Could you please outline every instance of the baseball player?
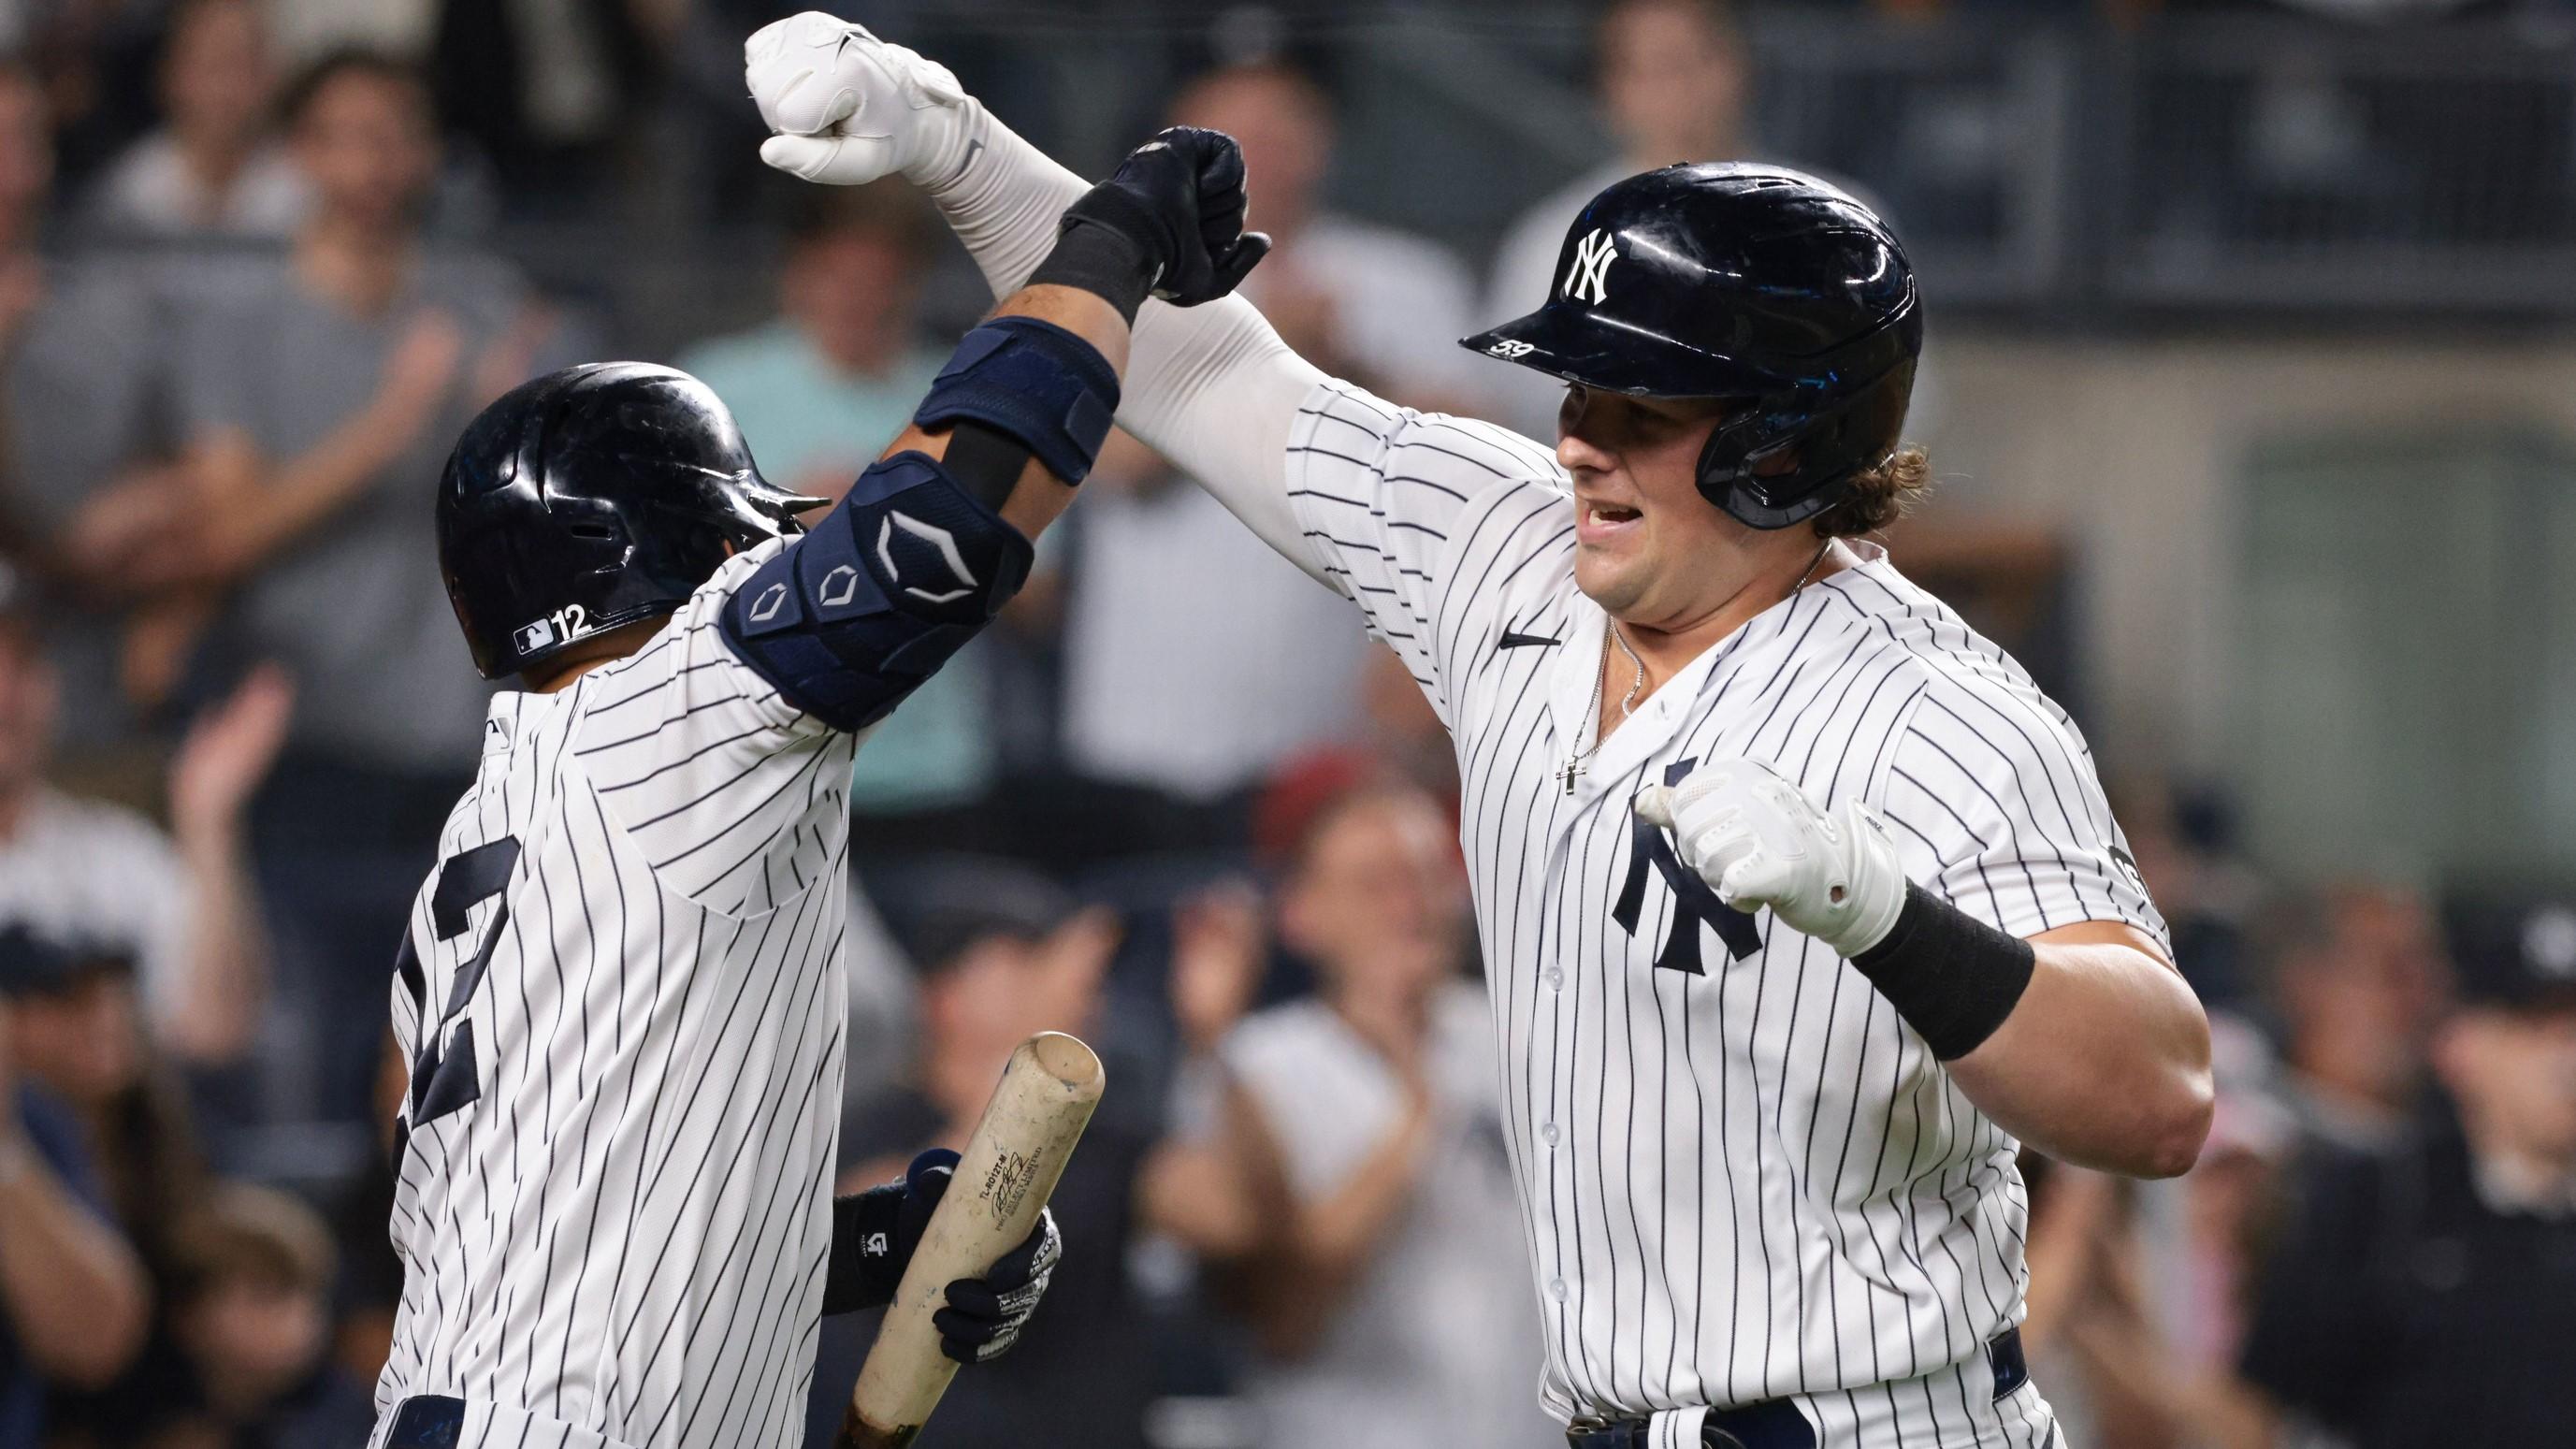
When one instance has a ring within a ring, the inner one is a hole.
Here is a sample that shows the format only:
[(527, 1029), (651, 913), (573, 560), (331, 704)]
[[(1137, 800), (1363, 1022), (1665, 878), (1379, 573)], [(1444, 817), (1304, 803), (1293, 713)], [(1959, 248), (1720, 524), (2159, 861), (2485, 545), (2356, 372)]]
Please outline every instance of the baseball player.
[[(2025, 1199), (2014, 1164), (2019, 1141), (2115, 1173), (2171, 1175), (2193, 1162), (2210, 1113), (2206, 1031), (2072, 724), (2020, 668), (1858, 537), (1885, 524), (1925, 464), (1898, 444), (1922, 325), (1906, 256), (1878, 218), (1842, 192), (1787, 171), (1704, 164), (1655, 170), (1608, 187), (1572, 221), (1545, 305), (1466, 344), (1567, 384), (1554, 450), (1482, 423), (1403, 410), (1307, 365), (1240, 300), (1140, 316), (1120, 421), (1207, 486), (1278, 551), (1351, 600), (1404, 659), (1452, 733), (1513, 1158), (1548, 1353), (1540, 1398), (1580, 1446), (2038, 1446), (2058, 1436), (2020, 1354)], [(847, 184), (901, 172), (933, 197), (999, 291), (1039, 260), (1079, 182), (1000, 125), (939, 66), (826, 16), (803, 14), (753, 37), (748, 80), (773, 134), (763, 159), (804, 179)]]
[[(392, 1014), (411, 1075), (396, 1134), (399, 1186), (390, 1234), (407, 1268), (392, 1354), (379, 1385), (375, 1446), (776, 1446), (800, 1433), (819, 1316), (888, 1300), (955, 1157), (917, 1159), (904, 1181), (835, 1203), (829, 1195), (842, 1076), (845, 784), (858, 739), (997, 612), (1026, 576), (1033, 536), (1067, 505), (1110, 425), (1133, 317), (1150, 289), (1183, 306), (1230, 291), (1268, 244), (1244, 235), (1240, 155), (1214, 132), (1168, 132), (1072, 208), (1046, 263), (959, 347), (905, 432), (810, 532), (793, 515), (818, 503), (767, 484), (715, 396), (684, 374), (640, 364), (584, 365), (516, 388), (468, 427), (440, 483), (441, 566), (477, 667), (525, 686), (494, 699), (478, 778), (450, 817), (398, 957)], [(937, 1322), (949, 1356), (975, 1362), (1007, 1349), (1047, 1285), (1058, 1238), (1048, 1220), (982, 1279), (951, 1283)]]

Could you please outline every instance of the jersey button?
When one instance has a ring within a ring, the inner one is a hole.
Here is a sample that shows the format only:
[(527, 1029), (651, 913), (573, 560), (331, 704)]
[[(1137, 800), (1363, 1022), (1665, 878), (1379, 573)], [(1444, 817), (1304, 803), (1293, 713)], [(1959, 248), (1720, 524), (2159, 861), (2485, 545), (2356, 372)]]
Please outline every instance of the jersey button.
[(1551, 1298), (1560, 1302), (1564, 1301), (1567, 1296), (1567, 1286), (1563, 1278), (1553, 1278), (1548, 1283), (1547, 1290)]
[(1546, 985), (1553, 991), (1561, 991), (1564, 979), (1562, 969), (1550, 968), (1544, 974), (1543, 979)]
[(1551, 1147), (1557, 1144), (1560, 1138), (1559, 1128), (1553, 1123), (1549, 1123), (1542, 1126), (1539, 1134), (1542, 1142)]

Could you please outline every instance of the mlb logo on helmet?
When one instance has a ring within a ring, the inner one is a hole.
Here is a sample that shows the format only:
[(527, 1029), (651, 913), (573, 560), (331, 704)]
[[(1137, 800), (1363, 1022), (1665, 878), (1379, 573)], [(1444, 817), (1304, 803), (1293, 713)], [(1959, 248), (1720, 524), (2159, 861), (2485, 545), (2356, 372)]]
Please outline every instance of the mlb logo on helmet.
[(532, 652), (549, 646), (555, 642), (556, 632), (551, 620), (539, 619), (521, 627), (514, 636), (515, 646), (523, 653)]

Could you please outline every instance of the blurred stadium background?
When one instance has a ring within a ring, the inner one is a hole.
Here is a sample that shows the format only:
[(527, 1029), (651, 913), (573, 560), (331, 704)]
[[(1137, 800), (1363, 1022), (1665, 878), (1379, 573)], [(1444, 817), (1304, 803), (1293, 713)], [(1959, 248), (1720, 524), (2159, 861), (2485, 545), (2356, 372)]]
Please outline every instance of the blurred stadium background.
[[(1256, 5), (847, 1), (844, 12), (947, 63), (1009, 124), (1088, 172), (1174, 118), (1223, 125), (1246, 141), (1255, 222), (1282, 238), (1253, 293), (1301, 349), (1402, 401), (1491, 416), (1546, 438), (1553, 404), (1450, 342), (1535, 303), (1578, 200), (1626, 169), (1719, 155), (1787, 162), (1846, 182), (1910, 240), (1931, 322), (1912, 426), (1942, 482), (1890, 540), (1897, 560), (2028, 663), (2085, 728), (2221, 1042), (2221, 1130), (2191, 1178), (2142, 1187), (2034, 1167), (2032, 1335), (2041, 1384), (2089, 1446), (2377, 1443), (2258, 1346), (2305, 1289), (2267, 1266), (2321, 1156), (2390, 1150), (2476, 1092), (2447, 1052), (2455, 976), (2576, 970), (2576, 916), (2547, 902), (2576, 874), (2576, 6), (2565, 0), (1892, 0), (1746, 5), (1324, 0)], [(380, 1141), (386, 966), (444, 812), (472, 768), (481, 697), (434, 576), (428, 498), (448, 443), (479, 403), (535, 370), (606, 355), (678, 361), (724, 394), (773, 479), (818, 492), (874, 456), (986, 296), (961, 251), (899, 190), (809, 195), (761, 170), (740, 41), (793, 6), (751, 0), (5, 0), (0, 13), (0, 839), (0, 1111), (89, 1225), (43, 1220), (0, 1171), (0, 1448), (356, 1444), (400, 1289)], [(925, 1444), (1547, 1443), (1527, 1400), (1524, 1267), (1473, 1074), (1445, 1074), (1439, 1009), (1475, 971), (1448, 860), (1411, 826), (1451, 808), (1446, 741), (1356, 623), (1134, 446), (1108, 458), (1015, 611), (860, 756), (853, 884), (884, 926), (853, 942), (853, 1057), (843, 1156), (858, 1183), (955, 1127), (1011, 1041), (1043, 1024), (1084, 1029), (1112, 1056), (1113, 1101), (1062, 1201), (1074, 1258), (1017, 1359), (964, 1381)], [(1242, 1221), (1245, 1182), (1333, 1219), (1339, 1237)], [(1321, 1081), (1358, 1104), (1330, 1130), (1263, 1106)], [(2576, 1341), (2500, 1334), (2480, 1351), (2562, 1376)], [(866, 1327), (827, 1329), (817, 1397), (841, 1393)], [(1389, 935), (1434, 941), (1438, 970), (1390, 987)], [(1354, 1058), (1344, 1024), (1375, 1013), (1420, 1035)], [(2444, 932), (2502, 910), (2520, 934)]]

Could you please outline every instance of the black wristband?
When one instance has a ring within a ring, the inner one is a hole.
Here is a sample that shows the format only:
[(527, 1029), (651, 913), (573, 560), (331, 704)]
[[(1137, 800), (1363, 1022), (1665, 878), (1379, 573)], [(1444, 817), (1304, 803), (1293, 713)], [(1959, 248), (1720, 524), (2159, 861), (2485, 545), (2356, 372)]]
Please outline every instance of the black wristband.
[(1068, 216), (1053, 249), (1029, 277), (1029, 285), (1063, 285), (1087, 291), (1108, 301), (1131, 326), (1158, 276), (1159, 266), (1127, 232), (1106, 223), (1078, 216)]
[(2035, 968), (2035, 949), (2027, 943), (1970, 916), (1918, 884), (1908, 882), (1907, 899), (1893, 927), (1879, 943), (1849, 959), (1926, 1042), (1938, 1060), (1951, 1061), (1977, 1048), (2012, 1013)]
[(899, 1182), (836, 1198), (832, 1207), (833, 1226), (821, 1312), (829, 1316), (890, 1303), (900, 1279), (903, 1263), (896, 1251), (904, 1189)]

